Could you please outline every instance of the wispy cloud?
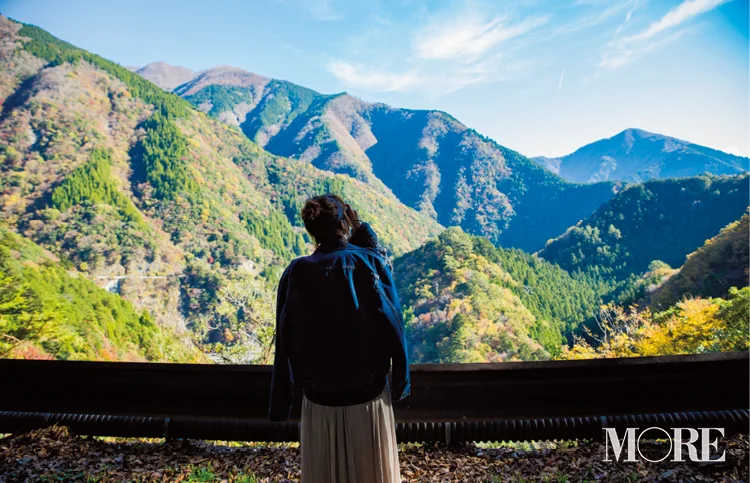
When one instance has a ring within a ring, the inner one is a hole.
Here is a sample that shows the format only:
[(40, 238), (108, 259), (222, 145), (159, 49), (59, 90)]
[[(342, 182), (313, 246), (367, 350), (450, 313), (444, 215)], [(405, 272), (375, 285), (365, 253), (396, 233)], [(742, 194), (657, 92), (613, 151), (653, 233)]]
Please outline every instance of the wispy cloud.
[(659, 20), (653, 23), (645, 30), (635, 35), (625, 39), (625, 43), (647, 40), (666, 30), (674, 28), (691, 19), (715, 8), (730, 0), (687, 0), (671, 10)]
[(517, 23), (513, 23), (507, 18), (494, 18), (487, 20), (482, 19), (478, 14), (472, 12), (465, 15), (434, 22), (417, 34), (413, 44), (413, 52), (422, 59), (459, 59), (472, 60), (482, 56), (494, 47), (503, 42), (522, 35), (548, 22), (549, 16), (529, 18)]
[[(677, 29), (683, 24), (702, 14), (706, 13), (731, 0), (684, 0), (681, 4), (668, 11), (665, 15), (658, 20), (651, 23), (648, 27), (637, 33), (617, 38), (610, 43), (600, 62), (601, 68), (615, 69), (630, 63), (674, 41), (686, 33), (686, 29)], [(633, 8), (626, 16), (625, 20), (614, 33), (616, 37), (632, 17)]]
[(639, 1), (635, 0), (637, 1), (633, 1), (632, 6), (626, 15), (623, 21), (616, 30), (614, 35), (617, 36), (622, 30), (626, 28), (631, 20), (632, 16), (635, 11), (639, 6)]
[[(346, 86), (374, 91), (409, 91), (418, 90), (434, 95), (446, 94), (474, 84), (496, 82), (528, 73), (530, 62), (511, 59), (505, 54), (503, 45), (547, 23), (549, 17), (543, 16), (527, 17), (512, 21), (509, 16), (482, 16), (477, 10), (465, 10), (458, 13), (446, 14), (428, 19), (424, 26), (414, 29), (402, 38), (403, 52), (395, 56), (390, 63), (366, 61), (357, 63), (341, 59), (333, 60), (326, 65), (327, 69)], [(388, 67), (397, 64), (399, 68)]]
[(449, 71), (433, 69), (424, 66), (403, 72), (391, 71), (383, 67), (373, 67), (366, 64), (354, 64), (338, 60), (330, 62), (326, 65), (327, 70), (341, 81), (346, 87), (362, 89), (375, 92), (409, 92), (418, 91), (431, 95), (444, 95), (472, 85), (490, 82), (497, 82), (523, 76), (530, 72), (531, 63), (517, 61), (500, 63), (499, 56), (483, 62), (461, 65)]
[(563, 25), (553, 30), (551, 37), (562, 34), (573, 33), (580, 30), (596, 26), (611, 18), (626, 7), (631, 6), (631, 9), (627, 15), (630, 16), (637, 2), (636, 0), (627, 0), (607, 7), (604, 11), (588, 14), (566, 25)]
[(656, 51), (673, 42), (683, 36), (688, 31), (684, 29), (658, 40), (643, 43), (619, 48), (605, 54), (600, 63), (600, 67), (610, 69), (615, 69), (633, 62), (651, 53)]
[(426, 80), (415, 71), (400, 73), (393, 73), (380, 69), (376, 69), (360, 64), (357, 65), (342, 61), (332, 61), (327, 64), (327, 69), (345, 85), (375, 91), (407, 91), (413, 88), (424, 84)]
[(634, 4), (634, 6), (630, 9), (626, 15), (625, 19), (625, 23), (629, 22), (632, 17), (632, 15), (637, 5), (638, 4)]
[(573, 35), (582, 30), (594, 28), (612, 19), (620, 12), (630, 6), (627, 16), (630, 16), (641, 0), (625, 0), (614, 4), (609, 0), (579, 0), (568, 6), (581, 13), (561, 21), (550, 21), (548, 25), (524, 37), (516, 43), (516, 50), (528, 49), (539, 44), (548, 43), (560, 36), (567, 35)]
[[(688, 31), (686, 22), (731, 0), (685, 0), (650, 23), (641, 23), (650, 9), (638, 10), (646, 5), (646, 0), (619, 0), (615, 3), (604, 0), (573, 0), (565, 6), (539, 14), (540, 9), (520, 8), (478, 8), (474, 2), (466, 4), (462, 10), (451, 9), (433, 14), (419, 14), (409, 22), (384, 22), (361, 35), (367, 39), (362, 49), (350, 51), (349, 56), (339, 54), (326, 65), (327, 70), (349, 88), (376, 91), (422, 92), (437, 95), (448, 93), (471, 85), (491, 83), (524, 77), (535, 67), (554, 64), (552, 39), (562, 35), (573, 35), (580, 30), (597, 28), (595, 34), (613, 37), (602, 52), (580, 35), (571, 41), (580, 48), (582, 56), (591, 56), (599, 71), (620, 68), (678, 39)], [(533, 51), (532, 47), (547, 42), (552, 48)], [(563, 89), (565, 73), (563, 69), (558, 84), (558, 93)], [(336, 0), (314, 0), (317, 4), (325, 6)]]

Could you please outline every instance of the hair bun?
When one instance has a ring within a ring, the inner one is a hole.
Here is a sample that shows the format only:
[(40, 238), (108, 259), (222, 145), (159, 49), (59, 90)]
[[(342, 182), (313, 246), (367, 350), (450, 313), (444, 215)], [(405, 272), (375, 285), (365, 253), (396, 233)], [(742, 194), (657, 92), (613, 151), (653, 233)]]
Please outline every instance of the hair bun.
[(302, 218), (312, 221), (318, 218), (322, 211), (322, 207), (317, 200), (309, 200), (306, 204), (303, 210)]

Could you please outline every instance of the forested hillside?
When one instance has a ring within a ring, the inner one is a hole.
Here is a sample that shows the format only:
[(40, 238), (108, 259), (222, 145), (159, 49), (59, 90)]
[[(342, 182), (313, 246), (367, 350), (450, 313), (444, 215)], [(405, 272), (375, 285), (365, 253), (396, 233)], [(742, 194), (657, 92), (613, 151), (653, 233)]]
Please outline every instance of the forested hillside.
[(189, 328), (197, 344), (217, 359), (252, 361), (267, 358), (273, 319), (271, 302), (279, 272), (290, 259), (312, 249), (296, 213), (304, 198), (327, 191), (341, 192), (375, 226), (387, 247), (397, 254), (410, 250), (441, 229), (435, 221), (403, 205), (385, 186), (364, 183), (295, 161), (276, 158), (247, 139), (240, 131), (206, 117), (177, 96), (168, 93), (124, 68), (59, 40), (34, 26), (25, 26), (0, 18), (4, 47), (0, 53), (2, 114), (0, 118), (0, 219), (23, 235), (73, 263), (80, 273), (109, 287), (134, 303), (139, 311), (148, 310), (158, 325), (179, 331)]
[(654, 179), (695, 176), (706, 174), (721, 175), (729, 175), (740, 174), (750, 169), (750, 160), (746, 157), (737, 156), (670, 137), (652, 133), (638, 129), (628, 129), (610, 138), (597, 141), (582, 147), (571, 154), (558, 158), (536, 157), (532, 160), (572, 182), (597, 182), (605, 180), (619, 180), (631, 183), (638, 183)]
[(655, 307), (666, 308), (672, 306), (681, 299), (687, 296), (717, 297), (726, 298), (731, 287), (746, 287), (750, 285), (749, 272), (750, 268), (749, 247), (750, 229), (749, 217), (746, 213), (741, 219), (730, 224), (714, 237), (706, 241), (704, 245), (689, 255), (683, 266), (654, 289), (649, 295), (648, 302)]
[(637, 307), (624, 308), (611, 304), (603, 305), (597, 318), (599, 322), (596, 333), (589, 332), (589, 338), (578, 338), (572, 347), (565, 347), (558, 357), (564, 359), (578, 359), (698, 354), (713, 352), (740, 352), (750, 350), (750, 320), (748, 316), (750, 309), (750, 287), (731, 287), (725, 298), (695, 297), (685, 298), (666, 310)]
[(517, 249), (496, 248), (485, 238), (468, 235), (458, 228), (450, 228), (418, 249), (394, 260), (395, 276), (406, 314), (408, 340), (415, 362), (487, 362), (492, 361), (542, 359), (558, 352), (565, 339), (581, 323), (595, 314), (601, 301), (596, 292), (583, 277), (573, 277), (563, 270)]
[(658, 259), (672, 267), (681, 267), (688, 255), (728, 224), (740, 218), (748, 207), (748, 175), (716, 177), (709, 176), (653, 181), (628, 187), (596, 211), (593, 215), (567, 230), (563, 235), (551, 241), (538, 253), (541, 257), (571, 272), (581, 270), (603, 279), (609, 279), (613, 283), (648, 271), (650, 263)]
[[(300, 86), (227, 67), (195, 73), (161, 64), (139, 72), (156, 77), (162, 88), (128, 69), (62, 41), (36, 27), (0, 18), (0, 314), (0, 356), (81, 359), (239, 362), (268, 363), (272, 358), (276, 282), (287, 262), (314, 249), (298, 215), (305, 198), (329, 191), (341, 195), (371, 224), (392, 254), (414, 362), (466, 362), (541, 359), (562, 354), (567, 341), (599, 313), (600, 304), (652, 295), (666, 308), (685, 294), (732, 297), (732, 314), (743, 300), (728, 285), (747, 285), (747, 272), (736, 272), (743, 262), (741, 232), (747, 232), (747, 218), (730, 227), (685, 261), (685, 257), (744, 214), (748, 204), (748, 176), (700, 177), (648, 182), (619, 191), (622, 185), (609, 182), (585, 185), (567, 182), (524, 157), (485, 138), (443, 112), (406, 110), (364, 102), (345, 94), (326, 96)], [(164, 91), (180, 79), (189, 79), (173, 91)]]
[(81, 273), (68, 271), (59, 259), (32, 242), (0, 226), (0, 335), (0, 357), (49, 358), (80, 360), (102, 360), (202, 362), (206, 359), (192, 344), (187, 333), (177, 333), (156, 324), (147, 311), (138, 311), (127, 301), (98, 287)]
[(617, 191), (617, 185), (610, 183), (583, 185), (569, 183), (541, 168), (520, 154), (504, 147), (468, 128), (445, 112), (400, 109), (381, 104), (364, 102), (347, 94), (324, 95), (290, 82), (271, 79), (235, 68), (221, 67), (203, 72), (174, 90), (203, 111), (229, 124), (239, 126), (248, 137), (272, 153), (308, 162), (321, 169), (344, 174), (377, 186), (383, 183), (404, 203), (435, 219), (444, 226), (459, 225), (468, 232), (485, 236), (496, 244), (532, 250), (540, 249), (546, 241), (588, 215)]

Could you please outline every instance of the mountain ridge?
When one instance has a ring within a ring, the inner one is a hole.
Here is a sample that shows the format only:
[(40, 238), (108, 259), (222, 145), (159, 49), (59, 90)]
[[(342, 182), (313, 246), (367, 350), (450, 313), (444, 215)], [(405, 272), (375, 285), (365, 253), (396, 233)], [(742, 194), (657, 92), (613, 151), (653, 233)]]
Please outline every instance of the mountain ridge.
[[(693, 176), (704, 174), (738, 174), (750, 170), (750, 162), (747, 157), (738, 156), (670, 136), (650, 132), (639, 128), (630, 127), (608, 138), (601, 139), (588, 144), (567, 155), (558, 157), (537, 156), (528, 158), (570, 182), (587, 183), (602, 181), (611, 181), (640, 182), (652, 179)], [(657, 144), (658, 149), (636, 149), (636, 159), (627, 158), (635, 144), (642, 144), (644, 139)], [(345, 96), (352, 97), (348, 93), (322, 94), (315, 92), (319, 96), (333, 98)], [(264, 76), (232, 67), (233, 70), (265, 79), (270, 79)], [(454, 119), (450, 114), (435, 110), (416, 110), (402, 109), (406, 111), (424, 111), (447, 115)], [(365, 104), (378, 105), (388, 108), (395, 109), (382, 103), (364, 101), (354, 98)], [(618, 144), (626, 150), (620, 153), (609, 144)], [(232, 84), (219, 79), (214, 82), (218, 85)], [(201, 88), (192, 87), (190, 94), (196, 94)], [(220, 66), (204, 71), (226, 68), (226, 66)], [(277, 81), (292, 85), (299, 86), (288, 81)], [(248, 135), (252, 138), (258, 132), (252, 132)], [(175, 91), (184, 96), (185, 92)], [(602, 152), (596, 152), (597, 148), (601, 148)], [(261, 144), (267, 139), (263, 138)]]
[(657, 179), (694, 176), (708, 173), (716, 175), (739, 174), (750, 170), (750, 162), (748, 158), (734, 155), (669, 136), (650, 132), (636, 128), (628, 128), (609, 138), (601, 139), (588, 144), (567, 155), (555, 158), (541, 156), (530, 158), (534, 161), (570, 181), (579, 182), (595, 182), (605, 180), (616, 180), (634, 183)]
[(213, 69), (177, 88), (175, 92), (209, 115), (239, 128), (247, 137), (274, 154), (307, 162), (318, 168), (346, 175), (369, 184), (383, 183), (405, 204), (431, 217), (444, 226), (458, 225), (468, 232), (488, 237), (496, 244), (521, 248), (532, 251), (541, 248), (545, 242), (592, 212), (619, 189), (619, 184), (607, 182), (592, 186), (570, 183), (538, 166), (523, 156), (478, 133), (443, 111), (403, 109), (365, 101), (345, 93), (326, 95), (288, 81), (272, 79), (235, 68)]
[[(318, 169), (305, 163), (272, 155), (246, 138), (241, 132), (202, 114), (186, 101), (114, 63), (69, 44), (36, 27), (14, 23), (0, 16), (0, 32), (12, 48), (0, 49), (0, 100), (4, 114), (0, 119), (0, 132), (7, 141), (0, 146), (0, 220), (21, 236), (52, 251), (63, 262), (132, 303), (136, 311), (148, 311), (158, 326), (179, 332), (189, 330), (194, 343), (216, 360), (240, 362), (266, 361), (265, 338), (273, 325), (272, 296), (282, 265), (312, 248), (298, 215), (305, 198), (328, 190), (345, 196), (376, 229), (382, 242), (396, 255), (413, 249), (442, 229), (439, 224), (400, 203), (387, 188)], [(245, 308), (233, 306), (239, 299)]]
[(748, 184), (749, 174), (737, 176), (705, 176), (649, 181), (645, 183), (629, 186), (605, 203), (590, 216), (547, 244), (538, 254), (543, 258), (571, 272), (592, 270), (613, 280), (623, 280), (647, 271), (652, 261), (659, 260), (673, 267), (684, 265), (687, 256), (717, 234), (728, 224), (740, 219), (748, 207), (749, 188)]
[(684, 264), (655, 287), (648, 296), (649, 305), (659, 308), (668, 308), (687, 296), (692, 297), (717, 297), (726, 298), (731, 287), (741, 287), (748, 286), (750, 281), (748, 277), (750, 272), (748, 236), (750, 229), (750, 216), (746, 214), (737, 221), (732, 222), (721, 230), (719, 234), (707, 240), (700, 248), (688, 255)]
[[(418, 352), (442, 360), (499, 360), (549, 357), (598, 305), (606, 282), (575, 267), (569, 272), (521, 250), (498, 248), (497, 244), (532, 249), (605, 208), (607, 221), (635, 211), (621, 199), (633, 200), (636, 207), (662, 192), (649, 186), (630, 187), (612, 200), (621, 183), (572, 184), (439, 111), (406, 110), (364, 101), (347, 94), (323, 95), (299, 85), (227, 67), (202, 72), (179, 86), (185, 99), (110, 61), (69, 44), (36, 27), (11, 22), (0, 15), (0, 34), (8, 41), (0, 44), (0, 133), (7, 142), (0, 144), (0, 221), (18, 236), (54, 253), (56, 267), (105, 286), (134, 307), (130, 321), (149, 326), (150, 317), (161, 332), (190, 333), (192, 343), (215, 362), (268, 363), (272, 356), (274, 289), (285, 263), (314, 249), (298, 215), (306, 197), (325, 192), (341, 194), (370, 223), (393, 255), (405, 311), (412, 335), (437, 335), (446, 352), (430, 354), (432, 338)], [(719, 209), (744, 195), (728, 179), (692, 178), (698, 197), (684, 200), (682, 195), (660, 197), (667, 205), (673, 197), (691, 214), (702, 213), (698, 200)], [(128, 358), (127, 337), (122, 337), (120, 350), (85, 357)], [(613, 242), (612, 247), (595, 245), (591, 252), (629, 251)], [(444, 229), (440, 222), (467, 227), (485, 237), (470, 236), (459, 228)], [(691, 240), (681, 248), (692, 251), (701, 243)], [(609, 268), (611, 274), (624, 265), (615, 259)], [(701, 215), (701, 225), (715, 217)]]

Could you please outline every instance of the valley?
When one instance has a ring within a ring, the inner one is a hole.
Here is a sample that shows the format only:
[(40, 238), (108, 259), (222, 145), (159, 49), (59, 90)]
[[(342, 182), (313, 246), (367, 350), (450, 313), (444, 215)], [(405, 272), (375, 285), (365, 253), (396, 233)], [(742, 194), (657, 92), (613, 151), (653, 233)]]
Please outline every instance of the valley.
[[(613, 155), (610, 147), (586, 148), (590, 158), (545, 161), (526, 157), (469, 128), (446, 112), (409, 110), (364, 101), (345, 93), (325, 95), (295, 84), (230, 67), (219, 67), (198, 72), (161, 63), (130, 69), (62, 41), (42, 29), (0, 17), (0, 284), (8, 288), (0, 305), (0, 333), (5, 334), (2, 357), (190, 362), (269, 363), (275, 323), (275, 290), (281, 271), (293, 259), (314, 249), (298, 215), (306, 198), (329, 191), (341, 195), (372, 225), (393, 258), (414, 363), (479, 362), (550, 359), (564, 354), (584, 327), (592, 327), (603, 305), (641, 301), (662, 311), (677, 306), (684, 297), (747, 299), (747, 229), (748, 187), (747, 160), (635, 130), (610, 143), (630, 143), (628, 162), (602, 176), (596, 160)], [(668, 162), (646, 154), (645, 141), (675, 147)], [(724, 247), (719, 255), (707, 253), (711, 247)]]

